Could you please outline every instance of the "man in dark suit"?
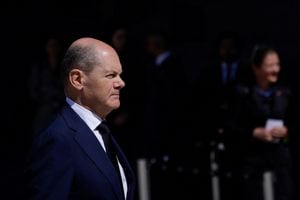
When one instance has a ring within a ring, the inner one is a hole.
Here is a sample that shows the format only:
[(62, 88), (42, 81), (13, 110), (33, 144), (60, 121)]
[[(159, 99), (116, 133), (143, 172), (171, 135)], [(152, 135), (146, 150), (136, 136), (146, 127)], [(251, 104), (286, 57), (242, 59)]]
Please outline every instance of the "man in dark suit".
[[(183, 92), (186, 80), (183, 65), (180, 57), (176, 51), (171, 48), (170, 39), (168, 34), (162, 31), (153, 31), (146, 36), (146, 49), (149, 57), (149, 61), (146, 70), (145, 86), (146, 90), (145, 96), (144, 127), (144, 131), (143, 140), (146, 145), (144, 145), (146, 156), (157, 157), (162, 157), (165, 155), (169, 155), (174, 148), (176, 142), (176, 132), (184, 121), (177, 116), (183, 116), (182, 112), (184, 103), (183, 102), (184, 97)], [(146, 139), (144, 135), (148, 136)]]
[(82, 38), (77, 40), (71, 45), (67, 51), (63, 61), (63, 71), (64, 85), (67, 103), (58, 114), (56, 118), (38, 137), (34, 143), (25, 176), (29, 178), (28, 191), (30, 199), (51, 199), (55, 200), (74, 199), (123, 200), (132, 200), (134, 195), (134, 188), (135, 186), (134, 175), (124, 154), (105, 125), (105, 118), (112, 111), (120, 106), (120, 99), (119, 101), (120, 90), (126, 85), (120, 77), (122, 70), (117, 53), (107, 44), (92, 38)]
[(151, 197), (156, 200), (169, 199), (190, 199), (189, 197), (196, 194), (189, 184), (197, 178), (184, 176), (182, 173), (176, 171), (178, 165), (185, 163), (183, 168), (186, 169), (190, 166), (190, 162), (186, 159), (188, 150), (192, 149), (189, 144), (193, 142), (193, 138), (187, 130), (186, 125), (187, 118), (183, 118), (180, 116), (186, 116), (187, 105), (186, 100), (186, 78), (184, 64), (180, 52), (173, 48), (170, 34), (162, 30), (153, 30), (146, 35), (145, 42), (145, 46), (149, 60), (146, 70), (146, 86), (143, 135), (140, 135), (140, 145), (143, 145), (140, 152), (145, 152), (143, 156), (156, 160), (155, 164), (151, 165), (150, 171), (151, 179)]
[(201, 129), (204, 138), (208, 140), (211, 145), (212, 143), (211, 151), (216, 154), (216, 161), (218, 164), (218, 175), (220, 179), (220, 186), (222, 199), (229, 200), (233, 200), (234, 187), (232, 187), (234, 180), (234, 164), (233, 160), (235, 152), (231, 151), (232, 141), (226, 136), (231, 133), (229, 128), (231, 112), (235, 96), (236, 87), (240, 84), (248, 81), (251, 68), (246, 65), (242, 58), (242, 46), (238, 35), (234, 32), (224, 32), (219, 35), (214, 55), (211, 62), (209, 62), (207, 69), (204, 69), (202, 77), (198, 84), (199, 86), (196, 91), (200, 92), (205, 95), (197, 95), (201, 98), (197, 99), (199, 107), (199, 111), (197, 112), (202, 114), (197, 116), (198, 121), (203, 122)]

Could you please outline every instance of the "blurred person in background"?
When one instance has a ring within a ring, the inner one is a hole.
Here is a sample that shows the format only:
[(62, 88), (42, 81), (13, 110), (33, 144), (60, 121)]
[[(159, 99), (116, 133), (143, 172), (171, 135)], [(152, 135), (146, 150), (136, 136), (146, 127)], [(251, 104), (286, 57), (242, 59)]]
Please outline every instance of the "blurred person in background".
[(233, 175), (234, 166), (232, 160), (234, 153), (230, 147), (233, 141), (227, 139), (226, 135), (228, 135), (230, 131), (229, 126), (229, 117), (233, 106), (233, 102), (237, 85), (247, 82), (249, 73), (247, 70), (245, 62), (243, 58), (243, 47), (240, 36), (237, 32), (229, 31), (220, 32), (216, 40), (216, 45), (213, 51), (213, 54), (198, 80), (197, 86), (193, 91), (195, 97), (193, 101), (197, 108), (193, 112), (195, 122), (193, 123), (195, 128), (202, 136), (202, 140), (207, 146), (209, 153), (213, 153), (215, 160), (209, 162), (216, 162), (218, 166), (217, 174), (220, 179), (221, 197), (226, 200), (233, 200), (233, 196), (235, 189), (235, 178)]
[(46, 126), (53, 118), (55, 113), (59, 110), (64, 101), (64, 96), (63, 87), (61, 83), (61, 67), (60, 67), (62, 59), (63, 53), (63, 48), (61, 42), (56, 38), (51, 37), (47, 39), (44, 50), (45, 54), (43, 54), (41, 59), (32, 67), (31, 72), (29, 79), (29, 90), (30, 96), (34, 104), (35, 110), (33, 121), (33, 132), (36, 133)]
[(293, 186), (291, 176), (291, 158), (289, 146), (289, 139), (293, 132), (292, 117), (291, 91), (287, 88), (279, 83), (279, 75), (281, 70), (279, 54), (274, 48), (264, 45), (255, 47), (253, 54), (251, 64), (254, 74), (254, 83), (238, 87), (235, 102), (235, 107), (232, 113), (232, 134), (230, 138), (234, 146), (235, 158), (231, 161), (239, 173), (242, 196), (237, 199), (250, 200), (264, 200), (263, 181), (264, 172), (271, 172), (272, 176), (272, 181), (271, 186), (273, 188), (275, 200), (291, 200), (292, 196)]

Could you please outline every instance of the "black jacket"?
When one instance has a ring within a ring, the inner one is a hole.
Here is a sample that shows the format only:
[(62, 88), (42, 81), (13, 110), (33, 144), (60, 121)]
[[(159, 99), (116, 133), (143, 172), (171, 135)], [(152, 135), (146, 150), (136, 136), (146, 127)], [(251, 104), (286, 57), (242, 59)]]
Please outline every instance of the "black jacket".
[(236, 153), (236, 161), (244, 166), (253, 167), (259, 170), (263, 170), (272, 169), (277, 167), (290, 165), (290, 157), (288, 145), (288, 138), (280, 140), (276, 142), (265, 142), (253, 137), (253, 130), (257, 127), (264, 127), (268, 119), (278, 119), (283, 120), (284, 124), (288, 129), (289, 136), (293, 130), (291, 122), (291, 94), (288, 88), (280, 86), (274, 86), (269, 97), (261, 96), (255, 86), (248, 87), (242, 86), (237, 88), (235, 107), (232, 112), (231, 121), (230, 141), (231, 146), (228, 146), (235, 149), (231, 151)]

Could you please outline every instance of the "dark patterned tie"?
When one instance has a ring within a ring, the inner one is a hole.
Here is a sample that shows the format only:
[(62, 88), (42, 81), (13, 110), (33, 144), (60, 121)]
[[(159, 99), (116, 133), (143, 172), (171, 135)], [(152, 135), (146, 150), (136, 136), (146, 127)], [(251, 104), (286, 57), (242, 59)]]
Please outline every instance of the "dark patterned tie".
[(112, 142), (112, 138), (110, 130), (106, 122), (107, 121), (102, 121), (100, 125), (97, 128), (99, 132), (102, 136), (106, 151), (106, 153), (107, 155), (114, 167), (120, 182), (121, 188), (123, 192), (123, 187), (122, 180), (119, 167), (118, 164), (117, 158), (114, 146)]

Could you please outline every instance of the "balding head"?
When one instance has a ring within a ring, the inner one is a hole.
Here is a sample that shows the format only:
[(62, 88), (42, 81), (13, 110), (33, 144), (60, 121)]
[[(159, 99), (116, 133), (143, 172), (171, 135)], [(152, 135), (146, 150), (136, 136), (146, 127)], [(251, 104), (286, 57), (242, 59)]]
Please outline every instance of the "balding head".
[(99, 40), (92, 38), (81, 38), (75, 41), (71, 44), (70, 48), (78, 46), (83, 47), (96, 47), (96, 46), (100, 49), (104, 51), (114, 51), (112, 47), (105, 43)]
[(81, 105), (95, 113), (100, 117), (104, 117), (113, 110), (120, 106), (120, 102), (119, 98), (121, 89), (126, 85), (121, 78), (122, 68), (119, 58), (115, 50), (104, 42), (91, 38), (82, 38), (73, 42), (67, 51), (63, 62), (64, 68), (64, 72), (65, 90), (66, 96), (70, 98), (78, 104)]
[(87, 73), (91, 72), (96, 65), (101, 65), (101, 58), (107, 54), (111, 54), (115, 55), (116, 53), (114, 49), (112, 47), (105, 43), (99, 40), (92, 38), (80, 38), (72, 43), (68, 49), (65, 55), (62, 63), (63, 69), (63, 80), (65, 85), (67, 83), (69, 74), (72, 69), (78, 69), (83, 71)]

